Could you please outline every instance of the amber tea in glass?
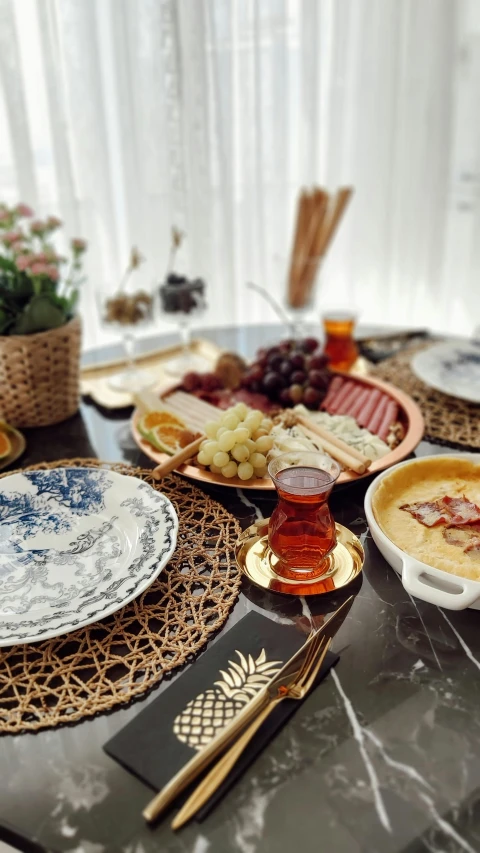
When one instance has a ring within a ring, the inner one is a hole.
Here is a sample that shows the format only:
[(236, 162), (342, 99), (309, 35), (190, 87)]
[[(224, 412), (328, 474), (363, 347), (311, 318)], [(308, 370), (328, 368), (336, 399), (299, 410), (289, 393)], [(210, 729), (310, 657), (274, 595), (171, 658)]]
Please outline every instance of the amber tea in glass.
[(320, 577), (328, 568), (326, 558), (336, 545), (335, 524), (328, 505), (328, 498), (340, 471), (340, 466), (333, 460), (319, 453), (293, 451), (281, 455), (270, 462), (268, 469), (278, 494), (279, 502), (270, 519), (268, 536), (270, 548), (279, 560), (274, 570), (280, 575), (291, 578)]
[(356, 319), (355, 315), (347, 312), (331, 312), (322, 316), (325, 335), (324, 353), (329, 357), (330, 361), (329, 365), (332, 369), (342, 371), (348, 371), (355, 362), (358, 356), (358, 350), (353, 335)]

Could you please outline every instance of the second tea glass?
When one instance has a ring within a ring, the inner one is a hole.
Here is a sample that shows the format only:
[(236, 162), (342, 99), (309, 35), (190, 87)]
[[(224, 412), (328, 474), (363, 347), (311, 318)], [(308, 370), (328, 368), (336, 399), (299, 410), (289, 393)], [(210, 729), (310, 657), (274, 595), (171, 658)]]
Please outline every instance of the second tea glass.
[(328, 498), (341, 470), (339, 464), (329, 457), (320, 453), (297, 451), (291, 451), (277, 457), (270, 462), (268, 470), (276, 489), (279, 501), (270, 519), (268, 535), (270, 548), (279, 561), (275, 568), (276, 573), (287, 578), (302, 579), (322, 576), (329, 568), (328, 556), (336, 545), (335, 523), (328, 505)]

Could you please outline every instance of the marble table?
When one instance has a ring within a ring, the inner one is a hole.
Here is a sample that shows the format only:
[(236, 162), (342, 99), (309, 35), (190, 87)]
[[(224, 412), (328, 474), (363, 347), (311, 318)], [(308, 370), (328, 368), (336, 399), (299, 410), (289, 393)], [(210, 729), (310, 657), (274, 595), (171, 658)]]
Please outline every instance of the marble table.
[[(480, 850), (480, 615), (477, 611), (446, 612), (410, 597), (369, 536), (362, 505), (367, 480), (335, 491), (331, 502), (336, 518), (359, 535), (366, 549), (365, 570), (353, 589), (356, 600), (332, 647), (341, 654), (339, 665), (303, 705), (215, 811), (202, 823), (194, 822), (175, 835), (166, 820), (154, 829), (147, 827), (140, 814), (152, 791), (103, 753), (102, 745), (169, 685), (165, 683), (146, 698), (125, 709), (80, 724), (51, 731), (0, 738), (0, 838), (25, 851), (69, 851), (79, 853), (274, 853), (297, 850), (308, 853), (473, 853)], [(107, 413), (85, 399), (77, 416), (56, 427), (26, 431), (28, 448), (23, 464), (79, 456), (151, 465), (131, 441), (128, 429), (129, 410)], [(286, 624), (299, 616), (308, 621), (335, 608), (335, 598), (289, 599), (257, 590), (246, 583), (224, 631), (252, 608)], [(243, 526), (272, 511), (272, 499), (256, 493), (214, 488), (211, 493), (237, 515)], [(206, 332), (204, 336), (250, 356), (265, 339), (276, 340), (283, 329), (250, 327)], [(422, 443), (417, 454), (444, 452), (442, 448)], [(115, 355), (105, 351), (96, 358)]]

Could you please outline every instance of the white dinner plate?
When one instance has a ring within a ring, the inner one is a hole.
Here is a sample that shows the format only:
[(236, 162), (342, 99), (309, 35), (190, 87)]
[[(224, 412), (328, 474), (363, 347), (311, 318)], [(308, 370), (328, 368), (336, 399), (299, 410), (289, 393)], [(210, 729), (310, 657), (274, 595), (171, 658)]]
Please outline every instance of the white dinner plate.
[(470, 344), (462, 341), (437, 344), (422, 351), (413, 358), (411, 365), (414, 372), (424, 383), (446, 394), (475, 403), (480, 403), (480, 345)]
[(0, 480), (0, 646), (38, 641), (62, 635), (110, 615), (144, 591), (155, 579), (171, 557), (176, 544), (178, 521), (175, 510), (167, 498), (139, 479), (104, 470), (81, 468), (60, 468), (18, 473)]

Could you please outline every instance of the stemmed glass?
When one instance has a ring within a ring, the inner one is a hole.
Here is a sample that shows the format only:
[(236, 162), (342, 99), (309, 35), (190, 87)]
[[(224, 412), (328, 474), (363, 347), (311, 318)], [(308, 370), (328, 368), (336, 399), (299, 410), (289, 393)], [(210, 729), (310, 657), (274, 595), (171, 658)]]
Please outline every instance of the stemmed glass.
[(107, 329), (114, 329), (121, 334), (125, 354), (126, 368), (110, 377), (108, 383), (113, 390), (123, 392), (135, 392), (151, 386), (156, 380), (155, 375), (149, 371), (137, 366), (135, 357), (136, 335), (139, 330), (143, 331), (153, 326), (156, 313), (156, 298), (153, 288), (149, 289), (142, 288), (134, 291), (130, 288), (129, 293), (125, 290), (100, 289), (96, 294), (100, 319), (103, 327)]
[(188, 371), (203, 372), (209, 369), (210, 365), (205, 359), (192, 352), (191, 321), (203, 315), (207, 306), (205, 296), (205, 284), (202, 279), (196, 279), (190, 280), (183, 276), (170, 272), (165, 283), (159, 288), (162, 317), (169, 322), (174, 322), (177, 326), (181, 337), (182, 349), (181, 355), (168, 361), (165, 366), (165, 371), (174, 376), (182, 376)]

